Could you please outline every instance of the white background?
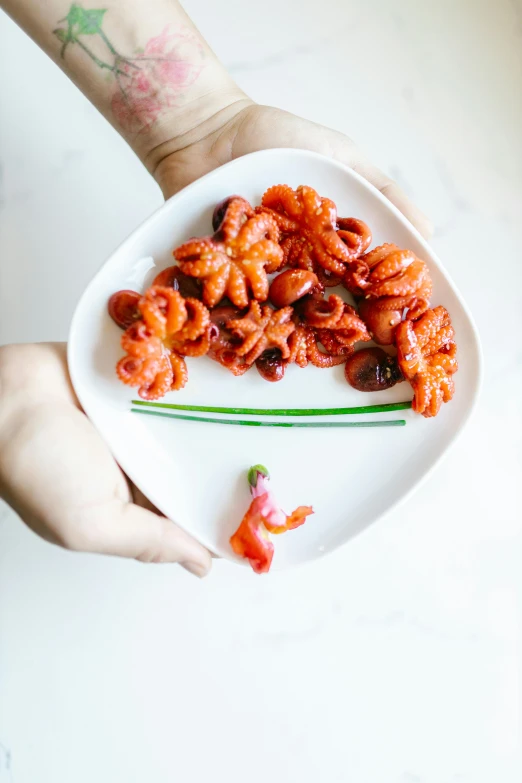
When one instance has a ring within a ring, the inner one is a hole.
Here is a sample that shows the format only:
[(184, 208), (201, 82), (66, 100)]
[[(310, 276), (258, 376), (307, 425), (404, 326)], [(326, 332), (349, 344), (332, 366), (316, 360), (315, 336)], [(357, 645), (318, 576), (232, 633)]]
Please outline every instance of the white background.
[[(348, 133), (415, 198), (436, 224), (434, 246), (469, 303), (481, 331), (487, 373), (478, 412), (446, 460), (407, 504), (333, 556), (296, 571), (260, 578), (221, 562), (203, 583), (177, 569), (65, 553), (38, 541), (6, 508), (0, 508), (0, 743), (12, 753), (9, 773), (0, 747), (0, 782), (29, 783), (165, 783), (213, 780), (287, 783), (519, 783), (521, 774), (522, 444), (522, 227), (522, 6), (519, 0), (301, 0), (252, 2), (191, 0), (185, 6), (243, 88), (260, 102), (272, 103)], [(6, 17), (0, 17), (0, 161), (2, 168), (0, 220), (0, 342), (65, 338), (77, 297), (104, 257), (161, 202), (160, 192), (118, 136), (48, 59)]]

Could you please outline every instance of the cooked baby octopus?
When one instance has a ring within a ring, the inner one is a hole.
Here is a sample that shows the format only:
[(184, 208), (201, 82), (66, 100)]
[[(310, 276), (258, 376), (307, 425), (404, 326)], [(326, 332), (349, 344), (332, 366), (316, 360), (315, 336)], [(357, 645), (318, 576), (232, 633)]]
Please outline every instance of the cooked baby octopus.
[(118, 376), (125, 384), (138, 387), (138, 394), (149, 401), (159, 399), (167, 393), (184, 387), (189, 376), (183, 356), (199, 356), (207, 353), (210, 343), (210, 317), (207, 308), (198, 300), (189, 298), (184, 299), (179, 292), (167, 287), (151, 286), (139, 300), (137, 306), (142, 318), (133, 322), (122, 335), (121, 344), (127, 355), (118, 362), (116, 369)]
[(269, 287), (267, 273), (273, 272), (283, 263), (283, 251), (278, 243), (279, 230), (274, 220), (267, 214), (254, 214), (252, 208), (243, 198), (232, 198), (227, 206), (222, 222), (213, 236), (190, 240), (173, 251), (184, 273), (201, 281), (203, 288), (203, 300), (208, 307), (215, 307), (226, 295), (236, 307), (247, 307), (251, 298), (261, 301), (267, 300)]
[(436, 416), (442, 404), (450, 401), (454, 393), (454, 382), (452, 377), (458, 368), (454, 330), (447, 310), (441, 306), (428, 310), (417, 322), (405, 321), (398, 326), (395, 336), (399, 366), (404, 376), (412, 385), (414, 392), (413, 409), (426, 417)]

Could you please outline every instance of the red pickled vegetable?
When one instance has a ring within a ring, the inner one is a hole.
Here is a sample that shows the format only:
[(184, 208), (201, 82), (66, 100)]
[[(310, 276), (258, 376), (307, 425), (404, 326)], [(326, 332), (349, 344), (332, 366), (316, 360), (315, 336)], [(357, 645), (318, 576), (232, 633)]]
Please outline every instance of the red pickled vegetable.
[(248, 559), (255, 573), (265, 573), (269, 571), (272, 562), (274, 551), (274, 546), (269, 537), (268, 533), (279, 534), (300, 526), (306, 521), (306, 517), (313, 513), (313, 509), (308, 506), (300, 506), (289, 515), (285, 514), (278, 506), (267, 486), (269, 475), (265, 467), (261, 465), (256, 465), (249, 469), (248, 479), (253, 499), (239, 527), (230, 540), (233, 551), (240, 556)]

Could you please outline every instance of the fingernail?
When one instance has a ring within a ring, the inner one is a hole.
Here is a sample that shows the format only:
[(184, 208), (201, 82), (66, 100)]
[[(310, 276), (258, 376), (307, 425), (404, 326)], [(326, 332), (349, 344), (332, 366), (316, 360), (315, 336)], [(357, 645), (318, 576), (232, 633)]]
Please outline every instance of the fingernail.
[(186, 570), (199, 578), (203, 578), (207, 575), (210, 569), (209, 566), (198, 562), (187, 561), (179, 564)]

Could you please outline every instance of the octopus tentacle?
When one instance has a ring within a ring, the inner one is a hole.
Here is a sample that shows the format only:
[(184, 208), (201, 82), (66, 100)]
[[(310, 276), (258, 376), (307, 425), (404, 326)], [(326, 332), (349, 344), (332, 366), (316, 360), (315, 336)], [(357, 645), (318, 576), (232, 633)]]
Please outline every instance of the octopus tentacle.
[(141, 385), (138, 391), (139, 396), (146, 400), (156, 400), (162, 398), (167, 392), (171, 390), (173, 381), (173, 373), (170, 358), (166, 354), (161, 357), (155, 376), (151, 382)]
[(458, 363), (456, 357), (457, 347), (455, 342), (448, 343), (433, 356), (428, 357), (427, 362), (432, 366), (437, 366), (443, 368), (448, 375), (451, 375), (457, 371), (458, 367)]
[(350, 344), (361, 341), (369, 341), (371, 338), (364, 322), (350, 305), (345, 304), (343, 312), (340, 318), (334, 327), (338, 335), (338, 340), (349, 340)]
[(354, 259), (346, 269), (346, 271), (342, 281), (346, 289), (356, 296), (360, 296), (364, 292), (368, 284), (369, 266), (364, 260), (364, 256), (361, 257)]
[(265, 238), (275, 243), (279, 242), (280, 230), (274, 218), (269, 213), (259, 213), (250, 218), (242, 227), (237, 236), (237, 240), (240, 245), (251, 245), (256, 243)]
[(270, 215), (276, 224), (281, 234), (293, 234), (299, 230), (299, 225), (296, 220), (289, 217), (285, 214), (274, 209), (264, 206), (260, 206), (255, 209), (256, 214), (265, 214)]
[(315, 366), (319, 368), (326, 368), (335, 366), (343, 363), (346, 361), (347, 355), (337, 355), (337, 356), (324, 353), (319, 349), (316, 337), (311, 329), (307, 334), (307, 356), (309, 361)]
[(372, 236), (370, 228), (363, 220), (351, 217), (346, 218), (337, 218), (337, 225), (338, 227), (337, 232), (342, 241), (355, 253), (359, 255), (366, 252), (370, 245), (372, 240)]
[[(165, 318), (165, 333), (167, 336), (177, 332), (182, 328), (187, 318), (187, 312), (184, 299), (179, 292), (171, 288), (156, 286), (152, 286), (145, 294), (144, 300), (152, 305), (159, 314), (160, 311)], [(162, 337), (166, 336), (163, 333)], [(145, 323), (146, 319), (144, 315)]]
[(156, 336), (142, 320), (133, 323), (121, 336), (121, 346), (130, 356), (143, 358), (150, 357), (159, 357), (162, 352), (162, 344), (160, 338)]
[(182, 389), (186, 384), (188, 380), (188, 372), (184, 358), (175, 352), (171, 352), (169, 357), (172, 376), (170, 390), (174, 391)]
[(404, 376), (409, 380), (413, 379), (423, 367), (423, 356), (421, 348), (416, 338), (415, 332), (411, 321), (403, 321), (397, 327), (395, 331), (395, 343), (398, 353), (399, 365)]
[(209, 325), (202, 334), (196, 338), (191, 340), (187, 339), (174, 342), (172, 346), (173, 351), (183, 356), (198, 357), (207, 354), (209, 350), (211, 342), (211, 326)]
[(236, 306), (242, 309), (248, 306), (250, 300), (247, 282), (247, 272), (245, 268), (230, 264), (228, 276), (228, 281), (224, 292)]
[(263, 265), (268, 273), (275, 272), (282, 264), (284, 260), (284, 253), (281, 247), (276, 243), (269, 239), (261, 239), (246, 250), (244, 255), (243, 264), (250, 262), (256, 262), (262, 269)]
[(222, 221), (218, 229), (218, 233), (226, 240), (236, 237), (244, 226), (248, 219), (253, 217), (254, 211), (248, 201), (240, 197), (234, 197), (229, 201)]
[(209, 356), (235, 375), (233, 376), (240, 377), (253, 366), (248, 364), (243, 357), (238, 356), (236, 352), (229, 348), (222, 348), (215, 351), (211, 348)]
[(258, 262), (244, 262), (243, 267), (244, 278), (249, 282), (254, 298), (259, 301), (267, 301), (269, 290), (269, 282), (266, 276), (261, 276), (257, 274), (258, 270)]
[(353, 344), (344, 343), (339, 338), (339, 333), (333, 330), (320, 328), (316, 330), (317, 339), (323, 346), (330, 355), (337, 356), (343, 356), (346, 358), (354, 352)]
[(210, 276), (222, 269), (226, 269), (228, 262), (225, 254), (220, 252), (208, 252), (204, 251), (198, 260), (184, 260), (180, 256), (179, 260), (181, 269), (187, 276), (197, 278), (205, 278)]
[(423, 352), (429, 355), (439, 352), (443, 347), (452, 342), (453, 342), (455, 334), (452, 326), (448, 325), (440, 328), (436, 334), (424, 344), (420, 341), (419, 341), (422, 346)]
[[(340, 277), (344, 275), (346, 271), (346, 267), (344, 263), (338, 259), (337, 254), (332, 252), (332, 250), (328, 247), (324, 236), (319, 239), (318, 238), (309, 236), (309, 242), (313, 249), (313, 256), (319, 265), (329, 272)], [(341, 241), (343, 248), (345, 247)]]
[(409, 296), (413, 295), (424, 281), (427, 274), (428, 274), (425, 262), (416, 259), (398, 273), (386, 279), (380, 280), (374, 283), (371, 279), (373, 274), (370, 272), (370, 285), (366, 293), (373, 298), (378, 298), (384, 296)]
[(451, 326), (451, 322), (447, 310), (441, 306), (438, 306), (418, 320), (415, 325), (415, 332), (416, 338), (420, 346), (424, 348), (429, 342), (435, 338), (441, 328)]
[(369, 278), (371, 286), (384, 281), (394, 278), (405, 271), (415, 260), (415, 256), (411, 250), (402, 250), (398, 249), (390, 252), (378, 263), (371, 267)]
[[(291, 267), (295, 267), (299, 265), (306, 241), (304, 238), (295, 234), (287, 236), (282, 240), (280, 245), (283, 252), (283, 263)], [(310, 258), (310, 272), (312, 262)]]
[(206, 329), (210, 322), (210, 316), (207, 307), (201, 302), (193, 298), (187, 298), (184, 303), (185, 309), (185, 323), (175, 331), (179, 331), (178, 339), (185, 340), (194, 340), (200, 336)]
[(408, 319), (415, 320), (417, 319), (429, 309), (430, 300), (431, 298), (433, 285), (431, 279), (428, 275), (415, 294), (408, 303), (408, 311), (407, 315)]
[[(202, 255), (209, 256), (211, 255), (214, 247), (212, 237), (203, 237), (190, 239), (178, 247), (173, 252), (173, 256), (179, 261), (194, 261), (200, 259)], [(207, 260), (213, 260), (211, 257)]]
[(379, 263), (386, 258), (389, 254), (399, 250), (398, 246), (393, 243), (385, 243), (366, 253), (363, 257), (369, 268), (372, 269)]
[(267, 207), (280, 214), (282, 213), (295, 220), (300, 218), (302, 211), (302, 203), (296, 192), (292, 188), (287, 185), (276, 185), (269, 188), (264, 194), (262, 198), (262, 207)]
[(139, 386), (151, 384), (157, 372), (161, 357), (157, 357), (141, 358), (128, 355), (121, 358), (116, 366), (116, 372), (120, 380), (127, 385), (134, 386)]
[(290, 353), (288, 359), (288, 363), (296, 363), (301, 368), (306, 367), (308, 363), (307, 350), (307, 333), (309, 330), (298, 324), (295, 329), (295, 330), (290, 336), (288, 342)]
[(331, 294), (327, 300), (321, 298), (317, 296), (311, 296), (306, 299), (303, 305), (303, 312), (305, 320), (310, 326), (320, 328), (330, 328), (336, 325), (344, 314), (345, 303), (337, 294)]

